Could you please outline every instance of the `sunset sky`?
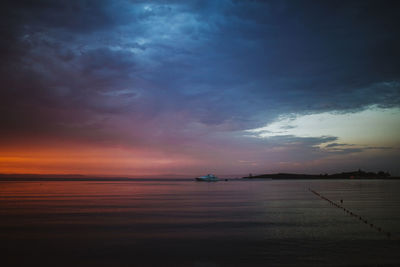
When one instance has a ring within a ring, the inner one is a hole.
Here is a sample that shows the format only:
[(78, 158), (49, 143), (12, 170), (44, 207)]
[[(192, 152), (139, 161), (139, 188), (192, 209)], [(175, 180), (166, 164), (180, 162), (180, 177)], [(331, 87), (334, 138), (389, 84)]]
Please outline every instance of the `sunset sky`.
[(361, 169), (369, 171), (386, 171), (400, 176), (400, 1), (235, 1), (231, 0), (205, 1), (54, 0), (10, 1), (1, 4), (0, 75), (0, 173), (79, 174), (133, 176), (196, 176), (208, 173), (224, 176), (268, 173), (272, 172), (331, 173)]

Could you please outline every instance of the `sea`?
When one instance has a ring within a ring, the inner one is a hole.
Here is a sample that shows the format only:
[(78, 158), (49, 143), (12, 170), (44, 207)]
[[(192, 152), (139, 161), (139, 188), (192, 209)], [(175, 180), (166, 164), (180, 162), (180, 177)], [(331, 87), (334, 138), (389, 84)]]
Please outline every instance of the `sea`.
[(0, 266), (192, 266), (199, 267), (236, 266), (400, 266), (400, 180), (298, 180), (230, 179), (217, 182), (197, 182), (192, 179), (164, 179), (100, 180), (92, 179), (76, 181), (63, 180), (57, 181), (39, 179), (27, 181), (0, 181)]

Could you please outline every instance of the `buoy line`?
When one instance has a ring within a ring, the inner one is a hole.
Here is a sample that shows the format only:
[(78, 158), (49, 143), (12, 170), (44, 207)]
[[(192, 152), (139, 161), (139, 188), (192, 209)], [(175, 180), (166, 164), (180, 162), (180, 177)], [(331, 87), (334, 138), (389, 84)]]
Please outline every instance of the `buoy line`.
[(315, 191), (310, 188), (309, 187), (309, 191), (310, 191), (314, 194), (322, 199), (327, 201), (332, 205), (340, 209), (341, 209), (348, 214), (358, 219), (365, 224), (371, 226), (369, 227), (373, 228), (379, 232), (383, 233), (384, 234), (389, 238), (391, 237), (391, 233), (383, 230), (383, 229), (368, 221), (359, 215), (353, 212), (338, 204), (322, 195)]

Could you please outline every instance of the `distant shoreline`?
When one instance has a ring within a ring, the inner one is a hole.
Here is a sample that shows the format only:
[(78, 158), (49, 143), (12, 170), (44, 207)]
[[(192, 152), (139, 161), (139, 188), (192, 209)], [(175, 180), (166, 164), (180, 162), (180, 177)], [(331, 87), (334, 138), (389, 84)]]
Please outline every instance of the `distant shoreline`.
[(393, 180), (400, 179), (400, 177), (395, 176), (391, 176), (389, 173), (381, 171), (377, 173), (371, 172), (367, 172), (360, 170), (352, 172), (345, 172), (333, 174), (320, 174), (316, 175), (312, 174), (305, 174), (283, 173), (268, 174), (256, 175), (254, 176), (250, 174), (249, 176), (243, 177), (243, 179), (297, 179), (295, 180), (309, 179), (332, 180), (337, 179), (364, 180)]
[[(99, 176), (72, 174), (0, 174), (0, 182), (25, 181), (97, 181), (101, 182), (116, 181), (181, 181), (190, 181), (194, 180), (194, 177), (138, 177), (114, 176), (116, 177), (108, 176)], [(307, 174), (285, 173), (264, 174), (258, 175), (251, 175), (239, 178), (220, 178), (221, 181), (264, 179), (281, 180), (400, 180), (400, 176), (391, 176), (389, 173), (381, 171), (377, 173), (371, 172), (365, 172), (361, 170), (351, 172), (345, 172), (333, 174)]]
[[(257, 180), (261, 179), (282, 180), (400, 180), (400, 177), (391, 177), (381, 178), (377, 177), (373, 178), (367, 178), (363, 177), (357, 178), (329, 178), (321, 176), (313, 175), (309, 175), (302, 177), (290, 177), (274, 176), (274, 174), (268, 174), (271, 175), (267, 177), (262, 175), (258, 176), (248, 177), (242, 177), (243, 180)], [(297, 176), (301, 176), (303, 175), (299, 175)]]

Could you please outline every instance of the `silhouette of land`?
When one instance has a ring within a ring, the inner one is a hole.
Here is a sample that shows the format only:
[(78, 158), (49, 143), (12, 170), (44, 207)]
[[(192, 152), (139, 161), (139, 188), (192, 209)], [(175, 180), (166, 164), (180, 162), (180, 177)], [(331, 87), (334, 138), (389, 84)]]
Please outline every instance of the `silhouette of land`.
[(274, 179), (400, 179), (400, 177), (393, 177), (387, 172), (380, 171), (376, 173), (374, 172), (366, 172), (359, 169), (358, 171), (349, 172), (345, 172), (333, 174), (304, 174), (286, 173), (266, 174), (258, 175), (254, 175), (248, 174), (250, 175), (242, 178), (246, 179), (257, 179), (261, 178)]
[[(147, 177), (145, 176), (141, 177), (101, 176), (97, 176), (74, 174), (0, 174), (0, 181), (152, 181), (177, 180), (188, 179), (193, 180), (193, 177), (182, 177), (176, 176), (175, 178), (159, 176), (159, 178), (151, 176)], [(266, 174), (256, 175), (250, 174), (242, 179), (263, 179), (312, 179), (400, 179), (398, 176), (391, 176), (390, 173), (381, 171), (377, 172), (367, 172), (360, 170), (356, 171), (338, 173), (334, 174), (307, 174), (285, 173)]]

